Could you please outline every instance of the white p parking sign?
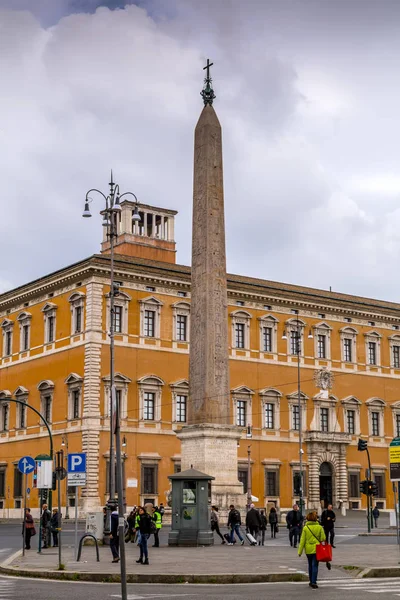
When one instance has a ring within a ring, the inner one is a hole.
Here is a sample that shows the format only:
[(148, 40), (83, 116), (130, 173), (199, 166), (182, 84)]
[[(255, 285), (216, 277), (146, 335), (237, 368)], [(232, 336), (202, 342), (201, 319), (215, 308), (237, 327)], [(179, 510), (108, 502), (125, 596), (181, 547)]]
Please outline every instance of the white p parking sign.
[(86, 453), (76, 453), (74, 454), (68, 454), (68, 486), (86, 486)]

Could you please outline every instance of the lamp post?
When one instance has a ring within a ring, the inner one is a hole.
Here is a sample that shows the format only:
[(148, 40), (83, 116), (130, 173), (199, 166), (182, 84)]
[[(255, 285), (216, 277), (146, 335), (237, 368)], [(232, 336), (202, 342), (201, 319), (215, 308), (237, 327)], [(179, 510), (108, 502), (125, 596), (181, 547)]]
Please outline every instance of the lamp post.
[[(297, 382), (298, 404), (298, 414), (299, 436), (299, 473), (300, 477), (299, 496), (299, 500), (300, 516), (303, 517), (304, 500), (303, 499), (303, 484), (304, 480), (303, 467), (303, 457), (304, 451), (302, 447), (303, 438), (302, 433), (302, 417), (301, 394), (301, 373), (300, 369), (301, 353), (301, 324), (298, 315), (298, 309), (294, 312), (297, 316), (296, 321), (296, 328), (290, 332), (294, 344), (291, 347), (291, 354), (295, 354), (297, 357)], [(310, 328), (308, 339), (314, 339)], [(281, 338), (287, 340), (287, 335), (285, 330)]]
[[(114, 281), (114, 252), (115, 240), (118, 235), (118, 218), (121, 211), (121, 199), (129, 195), (135, 199), (135, 206), (132, 218), (133, 223), (140, 221), (138, 210), (138, 201), (136, 195), (131, 192), (120, 194), (119, 185), (114, 183), (111, 170), (111, 180), (109, 184), (110, 189), (108, 195), (95, 188), (90, 189), (86, 194), (83, 217), (88, 218), (92, 216), (90, 211), (89, 204), (92, 200), (89, 195), (96, 192), (105, 200), (105, 208), (101, 213), (103, 217), (103, 225), (106, 229), (107, 237), (110, 242), (110, 299), (109, 322), (110, 352), (110, 398), (109, 402), (110, 414), (109, 486), (109, 497), (107, 503), (107, 514), (104, 534), (109, 536), (111, 523), (111, 506), (116, 505), (115, 492), (115, 470), (117, 475), (117, 486), (119, 521), (120, 555), (121, 582), (122, 600), (127, 600), (126, 567), (124, 537), (123, 498), (120, 428), (120, 408), (116, 400), (116, 391), (114, 378), (115, 370), (114, 345), (115, 320), (114, 299), (119, 293), (119, 284)], [(115, 450), (116, 455), (114, 459), (114, 434), (115, 436)], [(116, 469), (114, 467), (116, 457)]]
[[(247, 454), (248, 458), (247, 463), (247, 510), (249, 512), (252, 501), (252, 484), (251, 461), (251, 443), (247, 449)], [(246, 439), (252, 439), (252, 431), (250, 423), (247, 427), (246, 435)]]
[[(69, 508), (68, 487), (68, 477), (66, 477), (65, 480), (65, 498), (66, 504), (65, 519), (69, 519)], [(65, 460), (65, 461), (67, 465), (68, 457), (68, 434), (66, 434), (62, 436), (62, 438), (61, 447), (66, 449)]]

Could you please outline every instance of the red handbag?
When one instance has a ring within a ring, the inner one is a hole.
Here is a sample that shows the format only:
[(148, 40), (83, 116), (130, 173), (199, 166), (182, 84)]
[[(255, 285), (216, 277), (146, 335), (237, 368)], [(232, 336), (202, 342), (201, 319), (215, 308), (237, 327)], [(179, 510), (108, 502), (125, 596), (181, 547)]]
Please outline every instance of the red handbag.
[(316, 545), (316, 558), (318, 562), (323, 562), (327, 563), (332, 561), (332, 547), (329, 543), (323, 542)]
[(332, 561), (332, 546), (328, 543), (324, 541), (322, 542), (316, 537), (309, 527), (306, 528), (311, 532), (313, 536), (318, 542), (316, 545), (316, 558), (318, 562), (323, 562), (327, 563)]

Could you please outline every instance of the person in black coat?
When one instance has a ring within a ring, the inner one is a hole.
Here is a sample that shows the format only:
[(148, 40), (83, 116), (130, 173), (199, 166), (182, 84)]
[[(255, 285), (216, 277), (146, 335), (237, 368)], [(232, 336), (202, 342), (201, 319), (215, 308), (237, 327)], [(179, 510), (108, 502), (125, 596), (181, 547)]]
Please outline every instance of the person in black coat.
[(114, 563), (119, 562), (120, 558), (119, 557), (119, 532), (118, 528), (119, 516), (117, 506), (113, 505), (114, 506), (110, 506), (111, 514), (110, 539), (110, 547), (112, 554), (113, 558), (112, 562)]
[(50, 527), (53, 539), (53, 547), (58, 547), (58, 534), (59, 522), (58, 524), (59, 517), (58, 510), (57, 508), (53, 508), (53, 513), (50, 520)]
[(296, 548), (298, 540), (300, 536), (300, 532), (302, 523), (302, 517), (297, 504), (293, 504), (293, 510), (289, 511), (286, 517), (287, 527), (289, 530), (289, 537), (290, 545)]
[(255, 509), (254, 504), (251, 504), (249, 510), (246, 515), (246, 530), (257, 540), (259, 531), (261, 527), (261, 520), (259, 512)]
[(261, 540), (259, 540), (259, 545), (260, 545), (264, 546), (265, 538), (265, 534), (267, 527), (267, 520), (264, 509), (263, 511), (262, 509), (260, 512), (261, 528), (260, 526), (261, 536)]
[(331, 544), (333, 548), (335, 548), (334, 543), (335, 532), (334, 528), (334, 524), (336, 520), (336, 516), (333, 510), (332, 504), (328, 504), (328, 507), (322, 512), (321, 517), (321, 524), (324, 529), (325, 534), (327, 542)]
[(136, 562), (139, 564), (149, 565), (148, 552), (148, 540), (152, 531), (152, 517), (147, 513), (143, 507), (138, 507), (138, 528), (140, 532), (140, 540), (139, 544), (140, 552), (140, 557)]
[(25, 549), (27, 550), (31, 549), (31, 537), (35, 535), (36, 533), (34, 525), (34, 521), (32, 516), (30, 512), (30, 508), (26, 508), (25, 515)]
[(271, 533), (271, 538), (276, 538), (276, 535), (278, 527), (278, 515), (275, 507), (271, 507), (268, 520), (269, 520), (270, 527)]

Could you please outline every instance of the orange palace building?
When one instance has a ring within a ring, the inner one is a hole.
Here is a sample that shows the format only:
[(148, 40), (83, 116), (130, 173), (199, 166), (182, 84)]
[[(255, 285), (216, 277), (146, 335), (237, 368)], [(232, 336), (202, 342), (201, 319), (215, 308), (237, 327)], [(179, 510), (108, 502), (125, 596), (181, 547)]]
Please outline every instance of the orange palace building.
[[(252, 495), (258, 497), (257, 507), (272, 502), (286, 510), (298, 497), (299, 475), (299, 405), (302, 413), (305, 500), (308, 507), (320, 506), (320, 501), (332, 500), (335, 507), (365, 508), (365, 498), (360, 495), (359, 482), (365, 478), (366, 454), (356, 451), (359, 436), (368, 441), (373, 472), (380, 494), (375, 500), (380, 508), (393, 508), (393, 494), (388, 469), (388, 446), (393, 437), (400, 435), (400, 305), (393, 303), (228, 274), (228, 318), (230, 331), (231, 420), (244, 429), (238, 452), (238, 476), (247, 490), (247, 448), (251, 442)], [(0, 311), (2, 339), (0, 366), (0, 515), (21, 516), (23, 482), (17, 468), (18, 458), (48, 453), (50, 438), (34, 412), (9, 400), (14, 397), (37, 408), (51, 424), (54, 448), (87, 453), (87, 485), (81, 490), (80, 511), (98, 510), (107, 500), (109, 446), (109, 292), (110, 270), (109, 243), (104, 239), (101, 253), (0, 295)], [(174, 211), (140, 204), (141, 221), (132, 225), (133, 203), (123, 201), (116, 244), (116, 279), (120, 284), (120, 295), (116, 298), (115, 329), (117, 398), (120, 403), (125, 502), (128, 507), (150, 500), (157, 504), (165, 502), (169, 475), (180, 470), (180, 443), (175, 434), (186, 421), (188, 397), (188, 366), (190, 338), (190, 267), (175, 264)], [(323, 396), (314, 381), (315, 371), (325, 367), (334, 374), (332, 389)], [(298, 402), (296, 339), (294, 333), (299, 324), (301, 333), (301, 403)], [(73, 491), (63, 485), (63, 505), (73, 506)], [(30, 507), (38, 507), (38, 493), (31, 491)], [(251, 441), (245, 438), (248, 424), (253, 432)]]

